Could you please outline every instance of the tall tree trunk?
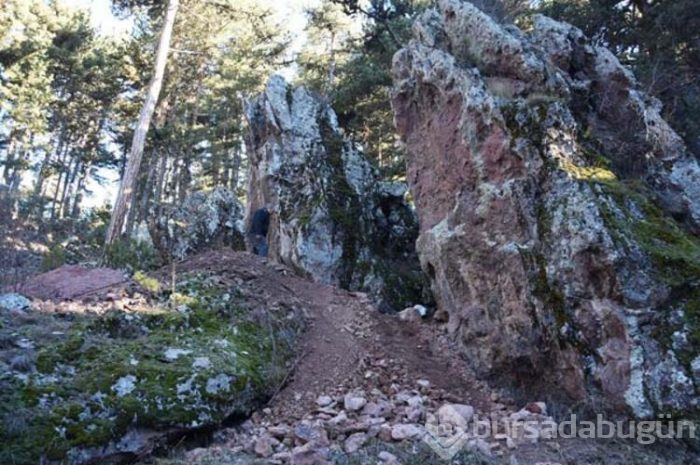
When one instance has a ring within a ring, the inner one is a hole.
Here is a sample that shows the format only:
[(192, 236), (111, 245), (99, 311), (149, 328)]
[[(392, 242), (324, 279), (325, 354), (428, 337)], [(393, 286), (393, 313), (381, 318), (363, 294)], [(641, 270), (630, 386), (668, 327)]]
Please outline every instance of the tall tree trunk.
[(144, 198), (148, 198), (151, 187), (151, 174), (152, 167), (155, 162), (156, 153), (155, 151), (150, 153), (145, 161), (145, 169), (148, 170), (140, 172), (135, 193), (136, 195), (132, 196), (131, 204), (128, 213), (124, 230), (125, 237), (129, 238), (133, 235), (134, 227), (140, 220), (140, 215), (141, 211), (139, 207)]
[(70, 169), (70, 164), (72, 160), (69, 156), (69, 152), (74, 141), (72, 135), (69, 134), (67, 138), (64, 141), (61, 152), (57, 152), (57, 165), (59, 168), (58, 177), (55, 188), (51, 205), (51, 218), (53, 221), (56, 217), (59, 195), (61, 191), (61, 185), (65, 174), (66, 180)]
[(334, 84), (336, 67), (335, 48), (335, 32), (331, 32), (330, 53), (330, 60), (328, 72), (328, 87), (327, 94), (329, 95), (333, 92)]
[(9, 181), (10, 194), (17, 196), (22, 179), (22, 173), (30, 157), (35, 138), (34, 134), (31, 134), (28, 144), (22, 143), (21, 148), (21, 152), (19, 149), (14, 162), (13, 169)]
[(121, 234), (133, 193), (137, 183), (139, 169), (143, 155), (143, 151), (150, 122), (161, 90), (174, 23), (180, 0), (169, 0), (157, 52), (153, 79), (150, 83), (147, 96), (140, 114), (138, 124), (135, 131), (125, 172), (122, 179), (105, 240), (107, 246), (113, 243)]
[(7, 146), (6, 155), (4, 163), (3, 173), (3, 177), (5, 184), (9, 186), (10, 182), (10, 174), (14, 161), (14, 155), (16, 140), (16, 133), (14, 129), (10, 133), (9, 138), (9, 142)]
[(68, 213), (67, 211), (69, 206), (68, 203), (68, 199), (70, 199), (72, 190), (79, 171), (82, 164), (82, 162), (79, 158), (75, 160), (75, 164), (72, 166), (72, 170), (69, 169), (63, 188), (60, 200), (59, 209), (59, 218), (65, 218)]
[(80, 176), (77, 183), (77, 187), (75, 191), (74, 196), (72, 203), (72, 207), (69, 211), (69, 215), (73, 218), (78, 218), (80, 214), (81, 210), (81, 204), (83, 196), (83, 192), (87, 178), (89, 172), (91, 168), (91, 162), (83, 164), (80, 172)]
[(158, 204), (162, 203), (162, 194), (167, 172), (168, 166), (168, 162), (169, 158), (167, 152), (160, 156), (158, 162), (157, 174), (156, 176), (154, 192), (153, 200), (152, 204), (158, 205)]
[(56, 145), (56, 150), (46, 150), (44, 157), (37, 173), (37, 177), (34, 188), (34, 196), (37, 197), (40, 195), (43, 190), (43, 188), (52, 155), (55, 153), (60, 153), (63, 142), (63, 133), (60, 133), (58, 141)]
[(51, 219), (56, 220), (57, 208), (59, 205), (59, 195), (61, 191), (61, 187), (63, 179), (65, 173), (65, 178), (68, 178), (69, 174), (69, 167), (64, 167), (59, 173), (58, 179), (57, 179), (52, 201), (51, 212)]
[(143, 192), (140, 200), (136, 217), (136, 225), (139, 225), (147, 219), (151, 204), (153, 203), (153, 198), (160, 164), (160, 159), (165, 157), (159, 154), (159, 151), (155, 151), (152, 156), (154, 156), (149, 166), (148, 175), (146, 182), (146, 187)]

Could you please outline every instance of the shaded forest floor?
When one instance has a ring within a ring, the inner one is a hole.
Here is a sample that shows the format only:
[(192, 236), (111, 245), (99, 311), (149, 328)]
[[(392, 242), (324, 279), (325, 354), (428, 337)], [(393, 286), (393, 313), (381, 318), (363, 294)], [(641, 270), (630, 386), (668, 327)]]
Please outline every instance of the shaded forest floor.
[[(162, 465), (197, 464), (355, 464), (376, 463), (431, 464), (435, 463), (492, 464), (680, 464), (700, 462), (681, 442), (667, 442), (644, 446), (633, 441), (570, 439), (508, 440), (504, 438), (472, 439), (451, 462), (443, 462), (422, 440), (426, 418), (447, 402), (471, 407), (478, 416), (500, 421), (514, 416), (537, 420), (562, 414), (535, 402), (547, 399), (528, 399), (532, 402), (518, 402), (471, 375), (443, 325), (424, 320), (403, 321), (395, 315), (380, 314), (362, 293), (348, 292), (300, 278), (284, 266), (250, 254), (227, 251), (211, 251), (177, 264), (176, 273), (204, 272), (241, 284), (253, 306), (277, 305), (280, 299), (288, 300), (287, 304), (299, 308), (307, 324), (294, 361), (267, 404), (245, 421), (228, 424), (204, 439), (179, 440), (141, 462)], [(129, 279), (121, 282), (108, 272), (103, 283), (99, 278), (85, 287), (85, 276), (65, 274), (60, 279), (32, 278), (19, 289), (37, 298), (38, 315), (22, 315), (0, 329), (0, 340), (10, 341), (18, 334), (32, 334), (39, 339), (42, 331), (59, 334), (53, 319), (61, 321), (78, 306), (129, 310), (129, 305), (146, 305), (138, 285)], [(171, 268), (151, 274), (165, 286), (171, 278)], [(6, 359), (17, 356), (18, 347), (8, 343), (0, 353)], [(71, 279), (81, 280), (78, 292), (59, 292), (72, 287)]]

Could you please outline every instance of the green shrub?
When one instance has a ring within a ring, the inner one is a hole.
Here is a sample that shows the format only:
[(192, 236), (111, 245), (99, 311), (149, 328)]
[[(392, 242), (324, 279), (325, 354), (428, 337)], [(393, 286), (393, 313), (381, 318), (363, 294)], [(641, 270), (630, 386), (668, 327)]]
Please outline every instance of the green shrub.
[(153, 246), (145, 242), (140, 242), (133, 240), (122, 240), (110, 245), (105, 248), (104, 257), (104, 264), (110, 267), (120, 269), (125, 269), (132, 272), (136, 270), (149, 270), (157, 268), (161, 265), (157, 254)]
[(150, 277), (141, 271), (137, 271), (134, 273), (133, 280), (135, 281), (142, 287), (153, 294), (159, 294), (161, 290), (160, 282), (155, 278)]
[(67, 260), (66, 257), (66, 252), (64, 246), (61, 244), (55, 244), (50, 246), (49, 250), (42, 260), (41, 266), (41, 270), (45, 272), (55, 269), (65, 264)]

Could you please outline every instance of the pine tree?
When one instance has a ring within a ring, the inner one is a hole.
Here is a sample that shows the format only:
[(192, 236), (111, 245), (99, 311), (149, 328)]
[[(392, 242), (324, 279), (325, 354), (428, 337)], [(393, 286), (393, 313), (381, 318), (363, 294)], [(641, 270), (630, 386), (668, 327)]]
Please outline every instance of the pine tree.
[(128, 210), (136, 185), (146, 139), (152, 116), (160, 94), (167, 61), (171, 37), (176, 15), (179, 5), (179, 0), (168, 0), (168, 5), (165, 14), (157, 51), (153, 77), (135, 130), (129, 156), (109, 225), (106, 234), (105, 245), (109, 246), (120, 237), (126, 218)]

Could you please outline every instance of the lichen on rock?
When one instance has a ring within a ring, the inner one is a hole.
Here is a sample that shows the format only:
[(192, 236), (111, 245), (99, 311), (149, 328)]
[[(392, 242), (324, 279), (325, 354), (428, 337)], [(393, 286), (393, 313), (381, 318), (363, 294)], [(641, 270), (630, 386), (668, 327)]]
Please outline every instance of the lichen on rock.
[(180, 205), (159, 205), (153, 213), (148, 229), (154, 245), (162, 257), (168, 260), (181, 259), (207, 249), (225, 246), (238, 250), (244, 250), (243, 207), (233, 192), (220, 186), (210, 191), (197, 191), (189, 194)]
[[(641, 91), (633, 75), (606, 49), (593, 44), (575, 27), (535, 14), (528, 29), (500, 25), (466, 1), (438, 0), (436, 8), (426, 11), (414, 25), (414, 39), (394, 56), (392, 102), (396, 125), (408, 149), (408, 179), (420, 220), (418, 250), (423, 267), (430, 276), (440, 312), (449, 314), (449, 330), (461, 340), (465, 358), (480, 375), (582, 401), (597, 400), (609, 408), (647, 418), (657, 412), (697, 413), (698, 399), (691, 366), (700, 347), (697, 286), (700, 273), (698, 163), (661, 116), (659, 102)], [(682, 344), (674, 346), (673, 333), (687, 334)]]

